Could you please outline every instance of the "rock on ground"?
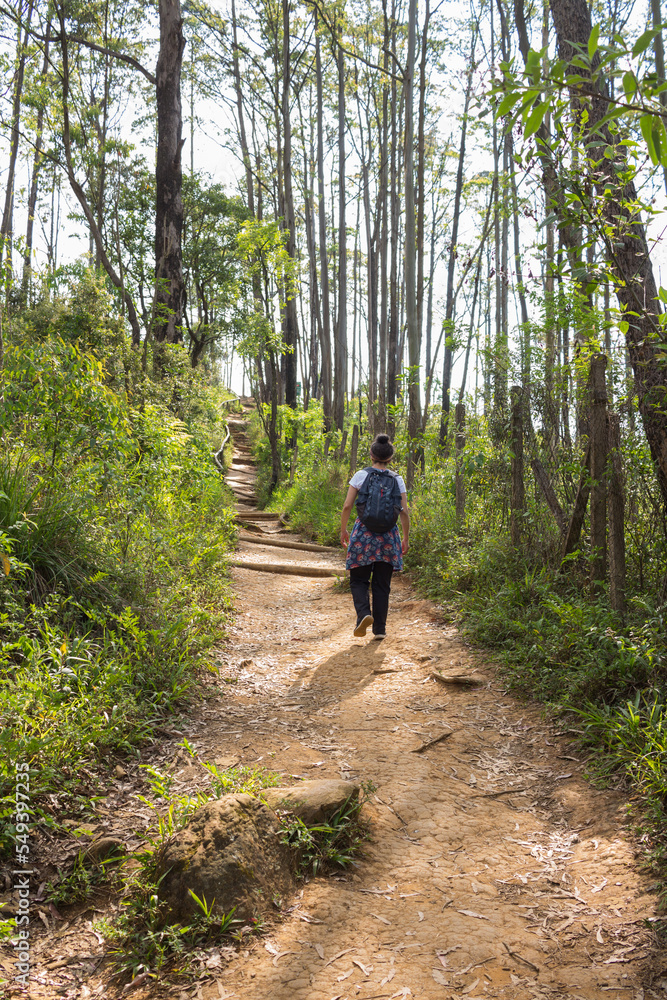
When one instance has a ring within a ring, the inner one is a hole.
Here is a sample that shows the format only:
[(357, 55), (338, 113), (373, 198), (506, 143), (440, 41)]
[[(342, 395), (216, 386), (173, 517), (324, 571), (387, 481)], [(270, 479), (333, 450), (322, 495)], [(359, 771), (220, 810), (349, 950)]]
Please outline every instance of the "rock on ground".
[(281, 827), (275, 814), (256, 798), (246, 794), (233, 794), (208, 803), (196, 811), (187, 826), (166, 845), (159, 863), (157, 875), (162, 878), (159, 891), (160, 899), (167, 904), (170, 920), (186, 919), (197, 911), (197, 905), (190, 895), (189, 889), (210, 905), (215, 901), (215, 911), (227, 913), (236, 905), (236, 916), (247, 921), (254, 916), (270, 912), (275, 900), (293, 888), (293, 858), (289, 848), (280, 842)]
[(263, 790), (262, 797), (271, 809), (284, 808), (297, 815), (307, 826), (326, 822), (349, 800), (358, 799), (360, 788), (358, 783), (348, 781), (322, 779), (324, 780), (305, 780), (294, 786), (268, 788)]

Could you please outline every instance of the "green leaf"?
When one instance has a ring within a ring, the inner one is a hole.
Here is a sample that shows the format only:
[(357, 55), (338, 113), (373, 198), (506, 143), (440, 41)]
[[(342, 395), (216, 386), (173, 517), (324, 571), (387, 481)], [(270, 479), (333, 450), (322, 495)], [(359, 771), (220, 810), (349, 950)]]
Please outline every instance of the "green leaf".
[(623, 75), (623, 86), (626, 98), (629, 100), (633, 98), (637, 88), (637, 81), (634, 73), (629, 71)]
[(658, 158), (654, 144), (653, 135), (653, 116), (646, 114), (640, 117), (640, 126), (643, 137), (646, 143), (649, 155), (653, 164), (658, 165)]
[(667, 289), (661, 286), (658, 292), (658, 297), (662, 302), (667, 304)]
[(548, 102), (542, 102), (531, 113), (527, 120), (525, 128), (525, 138), (528, 138), (534, 134), (538, 130), (541, 125), (548, 108)]
[(659, 29), (648, 29), (639, 36), (632, 49), (632, 56), (636, 57), (645, 51), (658, 33)]
[(662, 119), (657, 116), (653, 118), (652, 131), (652, 136), (657, 158), (662, 166), (667, 166), (667, 135)]
[(621, 333), (626, 334), (629, 329), (629, 322), (622, 320), (618, 322), (618, 327)]
[(518, 92), (508, 93), (499, 104), (496, 113), (496, 117), (498, 118), (502, 117), (508, 113), (522, 97), (522, 92)]
[(598, 47), (598, 42), (600, 30), (600, 25), (595, 25), (592, 29), (588, 42), (588, 54), (591, 59)]

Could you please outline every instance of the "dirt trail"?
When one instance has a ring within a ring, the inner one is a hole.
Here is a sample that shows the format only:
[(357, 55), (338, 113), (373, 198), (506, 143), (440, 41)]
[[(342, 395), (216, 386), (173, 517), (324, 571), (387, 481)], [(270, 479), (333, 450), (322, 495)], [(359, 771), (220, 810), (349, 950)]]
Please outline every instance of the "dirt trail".
[[(417, 599), (405, 579), (395, 578), (386, 641), (354, 639), (351, 595), (339, 592), (334, 580), (279, 576), (235, 567), (233, 574), (239, 615), (224, 654), (225, 696), (209, 706), (195, 741), (201, 756), (228, 762), (258, 763), (296, 777), (341, 777), (373, 781), (378, 788), (366, 810), (372, 836), (357, 870), (306, 883), (284, 906), (267, 936), (257, 939), (200, 991), (204, 999), (223, 997), (319, 1000), (388, 998), (513, 997), (646, 998), (664, 996), (663, 963), (646, 920), (654, 915), (654, 899), (636, 868), (624, 825), (625, 803), (616, 793), (596, 790), (583, 779), (583, 764), (534, 708), (508, 697), (490, 665), (440, 621), (431, 603)], [(342, 566), (342, 557), (240, 543), (241, 559)], [(482, 682), (476, 688), (442, 685), (428, 676), (434, 669), (466, 674)], [(239, 456), (247, 466), (246, 497), (251, 500), (251, 473), (247, 453)], [(420, 752), (422, 746), (450, 729), (451, 735)]]

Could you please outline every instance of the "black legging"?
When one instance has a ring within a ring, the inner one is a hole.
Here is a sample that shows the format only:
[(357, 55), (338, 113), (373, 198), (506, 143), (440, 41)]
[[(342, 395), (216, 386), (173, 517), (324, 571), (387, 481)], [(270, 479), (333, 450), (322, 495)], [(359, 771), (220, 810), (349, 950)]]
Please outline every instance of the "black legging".
[(385, 634), (393, 567), (391, 563), (381, 562), (375, 562), (368, 565), (350, 569), (350, 586), (357, 616), (357, 625), (367, 615), (371, 615), (371, 606), (369, 596), (369, 581), (371, 586), (373, 607), (372, 614), (374, 620), (373, 629), (373, 634)]

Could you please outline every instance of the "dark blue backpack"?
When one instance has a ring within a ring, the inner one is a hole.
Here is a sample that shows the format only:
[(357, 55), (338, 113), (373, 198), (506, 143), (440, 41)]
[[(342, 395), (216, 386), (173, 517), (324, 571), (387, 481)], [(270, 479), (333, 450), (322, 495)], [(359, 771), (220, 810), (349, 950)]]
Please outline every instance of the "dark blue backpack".
[(365, 470), (368, 474), (359, 490), (356, 501), (357, 515), (366, 528), (375, 533), (382, 534), (387, 532), (396, 525), (401, 509), (401, 495), (397, 477), (387, 470), (380, 470), (370, 467)]

